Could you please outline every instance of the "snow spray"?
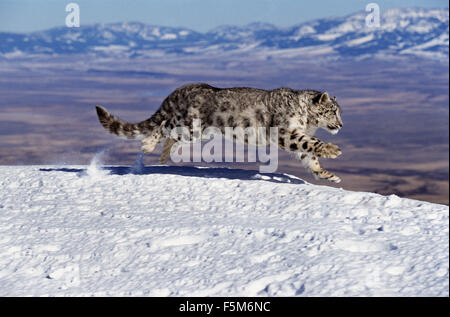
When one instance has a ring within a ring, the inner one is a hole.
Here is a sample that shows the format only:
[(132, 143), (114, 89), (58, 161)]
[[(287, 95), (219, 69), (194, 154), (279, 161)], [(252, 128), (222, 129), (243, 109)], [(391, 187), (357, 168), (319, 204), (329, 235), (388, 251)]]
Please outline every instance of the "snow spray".
[(109, 150), (107, 149), (103, 149), (95, 154), (90, 163), (86, 171), (86, 175), (91, 178), (99, 178), (108, 175), (110, 172), (106, 170), (101, 167), (104, 154)]
[(144, 171), (145, 166), (143, 162), (144, 154), (142, 153), (140, 153), (137, 158), (133, 165), (130, 168), (130, 173), (135, 174), (142, 174)]

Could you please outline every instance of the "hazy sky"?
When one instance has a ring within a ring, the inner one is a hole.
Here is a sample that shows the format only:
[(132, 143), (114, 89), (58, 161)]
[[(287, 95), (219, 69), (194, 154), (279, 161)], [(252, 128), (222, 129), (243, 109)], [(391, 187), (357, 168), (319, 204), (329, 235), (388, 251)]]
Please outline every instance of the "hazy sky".
[(382, 11), (394, 7), (415, 7), (438, 8), (448, 7), (448, 0), (389, 0), (383, 1), (365, 0), (312, 0), (308, 1), (300, 0), (74, 0), (0, 0), (0, 31), (26, 32), (40, 30), (63, 25), (66, 17), (65, 6), (72, 1), (80, 5), (80, 15), (81, 25), (86, 24), (128, 21), (139, 21), (149, 24), (154, 24), (168, 26), (182, 26), (199, 31), (206, 31), (222, 24), (244, 25), (256, 21), (268, 22), (280, 26), (287, 26), (322, 17), (346, 15), (357, 11), (364, 10), (366, 5), (371, 2), (378, 3)]

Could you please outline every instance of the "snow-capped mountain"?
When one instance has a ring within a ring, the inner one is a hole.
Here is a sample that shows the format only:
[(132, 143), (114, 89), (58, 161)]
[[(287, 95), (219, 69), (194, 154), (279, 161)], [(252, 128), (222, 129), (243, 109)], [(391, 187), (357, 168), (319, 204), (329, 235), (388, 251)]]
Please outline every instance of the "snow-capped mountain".
[(398, 8), (388, 10), (382, 14), (380, 27), (368, 27), (365, 20), (368, 13), (364, 11), (344, 17), (336, 17), (316, 20), (284, 28), (265, 23), (254, 23), (244, 26), (222, 26), (205, 33), (200, 33), (186, 28), (151, 26), (137, 22), (128, 22), (108, 24), (99, 24), (74, 28), (61, 27), (27, 34), (0, 33), (0, 54), (7, 57), (31, 54), (81, 54), (118, 55), (132, 57), (151, 54), (155, 52), (186, 55), (248, 52), (269, 53), (289, 51), (299, 55), (306, 52), (310, 54), (340, 57), (368, 57), (392, 55), (411, 55), (439, 59), (449, 59), (449, 9)]

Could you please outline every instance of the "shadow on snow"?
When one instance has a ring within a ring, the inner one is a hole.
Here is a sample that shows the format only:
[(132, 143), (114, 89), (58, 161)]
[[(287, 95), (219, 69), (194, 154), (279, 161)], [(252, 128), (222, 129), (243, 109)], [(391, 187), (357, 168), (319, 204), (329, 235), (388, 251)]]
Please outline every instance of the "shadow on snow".
[[(254, 170), (250, 170), (223, 168), (206, 168), (186, 166), (147, 166), (137, 169), (133, 167), (121, 166), (106, 166), (101, 168), (104, 170), (110, 171), (110, 175), (145, 175), (160, 174), (177, 175), (193, 177), (212, 178), (238, 179), (243, 180), (256, 180), (273, 182), (278, 183), (305, 184), (304, 181), (294, 176), (284, 174), (268, 173), (260, 173)], [(40, 171), (45, 172), (61, 172), (76, 173), (81, 176), (86, 175), (88, 169), (72, 168), (41, 168)]]

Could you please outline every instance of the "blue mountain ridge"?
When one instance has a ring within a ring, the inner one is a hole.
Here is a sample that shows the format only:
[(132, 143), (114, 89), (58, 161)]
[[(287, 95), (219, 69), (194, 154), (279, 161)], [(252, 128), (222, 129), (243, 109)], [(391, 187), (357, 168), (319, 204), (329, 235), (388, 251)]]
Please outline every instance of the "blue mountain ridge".
[(285, 28), (281, 28), (270, 24), (257, 22), (244, 26), (220, 26), (205, 33), (201, 33), (185, 28), (147, 25), (139, 22), (130, 22), (88, 25), (78, 28), (58, 27), (43, 31), (23, 34), (0, 32), (0, 55), (8, 57), (42, 54), (65, 54), (124, 55), (130, 57), (144, 55), (155, 50), (168, 54), (190, 55), (261, 51), (268, 52), (291, 50), (299, 50), (298, 54), (302, 54), (302, 49), (312, 53), (321, 51), (325, 54), (340, 57), (363, 57), (379, 55), (412, 55), (436, 59), (449, 59), (449, 9), (398, 8), (388, 10), (382, 14), (380, 28), (367, 27), (365, 20), (368, 13), (360, 12), (343, 17), (333, 17), (311, 21)]

